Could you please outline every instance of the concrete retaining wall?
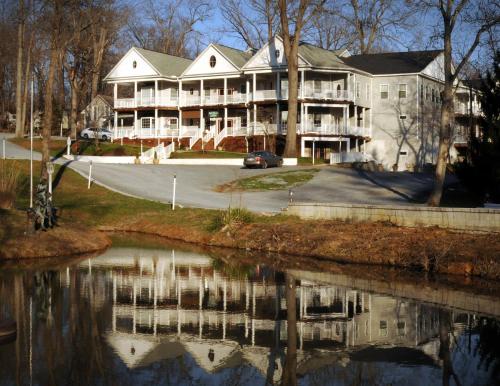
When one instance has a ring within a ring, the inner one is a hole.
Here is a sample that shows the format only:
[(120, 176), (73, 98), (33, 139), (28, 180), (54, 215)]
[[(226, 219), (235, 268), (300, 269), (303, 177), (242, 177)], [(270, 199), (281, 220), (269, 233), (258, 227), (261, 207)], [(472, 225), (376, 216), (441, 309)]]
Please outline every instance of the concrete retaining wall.
[[(198, 159), (161, 159), (158, 163), (169, 165), (215, 165), (238, 166), (243, 166), (243, 158), (200, 158)], [(119, 164), (134, 164), (136, 158), (132, 156), (86, 156), (64, 155), (63, 157), (69, 160), (87, 162), (91, 161), (94, 163)], [(297, 165), (297, 158), (284, 158), (283, 166), (293, 166)]]
[(487, 232), (500, 233), (500, 210), (483, 208), (437, 208), (421, 206), (400, 206), (366, 205), (334, 203), (305, 203), (297, 202), (289, 205), (288, 210), (290, 214), (306, 219), (330, 219), (348, 221), (378, 221), (389, 222), (396, 225), (409, 227), (436, 226), (447, 229), (478, 232)]

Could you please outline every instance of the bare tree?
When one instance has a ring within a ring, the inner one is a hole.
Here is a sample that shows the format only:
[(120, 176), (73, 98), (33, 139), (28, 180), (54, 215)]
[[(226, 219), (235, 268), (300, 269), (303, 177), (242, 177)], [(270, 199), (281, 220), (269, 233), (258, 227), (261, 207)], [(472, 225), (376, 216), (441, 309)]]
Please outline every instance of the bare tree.
[[(291, 157), (295, 158), (297, 155), (297, 134), (296, 130), (297, 116), (298, 90), (298, 53), (301, 35), (303, 29), (310, 21), (314, 17), (321, 11), (326, 0), (301, 0), (297, 3), (292, 1), (280, 0), (278, 2), (280, 16), (281, 30), (283, 40), (285, 55), (287, 60), (289, 89), (288, 94), (288, 108), (287, 131), (286, 141), (284, 153), (285, 157)], [(289, 29), (293, 25), (293, 32)]]
[(196, 45), (195, 41), (203, 35), (197, 28), (199, 24), (206, 20), (209, 16), (211, 11), (209, 2), (205, 0), (170, 0), (163, 2), (161, 7), (156, 3), (150, 0), (149, 1), (143, 11), (146, 22), (141, 21), (140, 18), (130, 18), (128, 29), (134, 43), (143, 48), (158, 51), (177, 56), (192, 56), (196, 50), (192, 50), (192, 44)]
[[(444, 89), (441, 94), (442, 99), (438, 157), (436, 167), (434, 188), (428, 200), (428, 206), (439, 206), (442, 196), (447, 164), (449, 157), (449, 149), (451, 145), (452, 127), (454, 120), (454, 95), (456, 90), (454, 87), (459, 75), (473, 53), (480, 44), (486, 32), (498, 26), (500, 22), (500, 5), (488, 0), (480, 0), (472, 2), (468, 0), (461, 0), (456, 2), (452, 0), (432, 0), (423, 3), (432, 11), (437, 10), (442, 18), (441, 31), (444, 48)], [(473, 39), (469, 44), (463, 55), (453, 63), (452, 40), (457, 23), (463, 28), (468, 28), (472, 33)]]
[(18, 21), (18, 36), (17, 41), (18, 45), (17, 49), (16, 92), (16, 128), (15, 132), (17, 137), (22, 137), (24, 128), (22, 124), (22, 105), (23, 83), (23, 61), (24, 45), (25, 23), (25, 7), (24, 0), (19, 0)]
[(339, 2), (335, 1), (329, 1), (329, 12), (345, 22), (346, 31), (351, 36), (352, 42), (352, 47), (356, 51), (362, 54), (379, 51), (392, 42), (400, 43), (401, 30), (408, 32), (410, 26), (412, 17), (415, 13), (414, 0), (408, 0), (403, 1), (397, 0), (343, 0)]
[(279, 15), (277, 2), (273, 0), (251, 0), (244, 2), (237, 0), (219, 0), (220, 10), (228, 26), (223, 32), (229, 33), (235, 36), (243, 42), (250, 48), (257, 49), (261, 47), (273, 37), (279, 28)]

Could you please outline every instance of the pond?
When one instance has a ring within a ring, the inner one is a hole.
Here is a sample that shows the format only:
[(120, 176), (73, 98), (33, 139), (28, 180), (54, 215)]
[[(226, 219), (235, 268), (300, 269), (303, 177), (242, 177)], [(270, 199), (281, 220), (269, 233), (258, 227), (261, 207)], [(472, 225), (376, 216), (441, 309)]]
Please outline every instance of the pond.
[(498, 298), (491, 296), (473, 296), (462, 290), (423, 285), (372, 280), (324, 271), (309, 271), (295, 267), (281, 269), (267, 265), (218, 258), (217, 254), (174, 247), (137, 246), (140, 242), (115, 246), (97, 257), (68, 260), (47, 267), (30, 269), (0, 268), (0, 322), (16, 319), (18, 335), (0, 340), (0, 385), (241, 385), (289, 384), (312, 385), (487, 385), (500, 384), (500, 315)]

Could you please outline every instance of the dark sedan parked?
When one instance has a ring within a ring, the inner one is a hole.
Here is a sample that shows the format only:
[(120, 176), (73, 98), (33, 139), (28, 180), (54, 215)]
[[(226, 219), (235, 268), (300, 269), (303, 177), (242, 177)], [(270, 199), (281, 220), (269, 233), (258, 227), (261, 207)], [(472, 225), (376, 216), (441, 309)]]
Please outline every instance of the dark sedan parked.
[(273, 166), (280, 167), (283, 165), (283, 158), (272, 153), (267, 151), (259, 151), (253, 152), (248, 154), (244, 159), (244, 165), (248, 168), (256, 167), (259, 166), (264, 169), (269, 166)]

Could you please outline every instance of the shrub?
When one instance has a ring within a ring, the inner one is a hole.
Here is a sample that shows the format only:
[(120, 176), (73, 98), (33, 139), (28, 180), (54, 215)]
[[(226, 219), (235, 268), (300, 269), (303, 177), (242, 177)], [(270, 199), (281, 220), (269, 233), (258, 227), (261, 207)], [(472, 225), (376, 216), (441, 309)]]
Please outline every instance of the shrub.
[(226, 229), (231, 229), (237, 226), (242, 224), (246, 224), (250, 223), (254, 221), (254, 217), (253, 213), (248, 210), (244, 208), (234, 208), (228, 207), (228, 209), (219, 211), (212, 221), (210, 227), (210, 231), (218, 231)]
[(20, 180), (20, 166), (18, 162), (13, 162), (4, 160), (0, 160), (0, 209), (8, 209), (12, 208), (16, 198), (16, 194), (19, 186)]

